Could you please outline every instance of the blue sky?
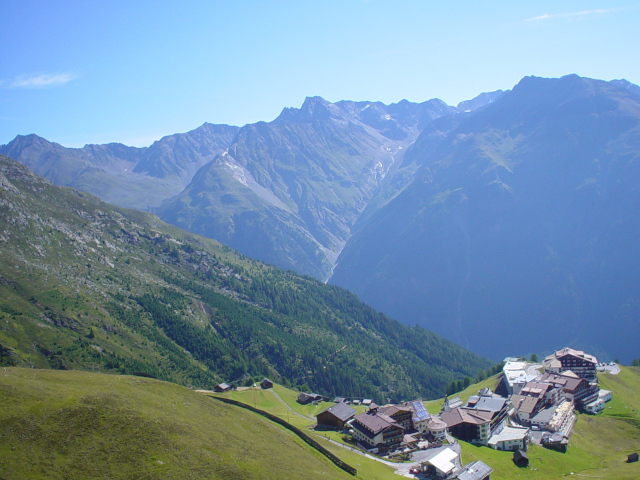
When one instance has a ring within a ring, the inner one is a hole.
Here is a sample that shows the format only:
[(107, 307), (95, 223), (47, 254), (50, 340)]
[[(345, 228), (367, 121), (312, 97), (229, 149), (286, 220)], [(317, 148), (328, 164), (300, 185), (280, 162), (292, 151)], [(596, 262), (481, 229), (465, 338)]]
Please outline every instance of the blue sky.
[(0, 0), (0, 145), (20, 134), (34, 133), (66, 146), (113, 142), (142, 146), (169, 134), (191, 130), (206, 122), (238, 125), (274, 119), (284, 107), (299, 107), (307, 96), (319, 95), (329, 100), (377, 100), (390, 104), (405, 98), (416, 103), (437, 97), (452, 105), (486, 91), (511, 88), (525, 75), (556, 77), (571, 73), (607, 80), (622, 78), (640, 84), (640, 1), (452, 1), (354, 0), (242, 1), (63, 1)]

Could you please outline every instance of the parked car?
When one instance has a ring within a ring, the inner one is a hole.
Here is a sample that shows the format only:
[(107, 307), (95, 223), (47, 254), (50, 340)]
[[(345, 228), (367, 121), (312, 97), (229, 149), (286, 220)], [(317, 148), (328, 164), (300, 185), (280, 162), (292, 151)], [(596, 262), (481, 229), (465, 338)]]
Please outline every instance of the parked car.
[(417, 468), (411, 468), (409, 471), (410, 474), (419, 474), (420, 472), (421, 471)]

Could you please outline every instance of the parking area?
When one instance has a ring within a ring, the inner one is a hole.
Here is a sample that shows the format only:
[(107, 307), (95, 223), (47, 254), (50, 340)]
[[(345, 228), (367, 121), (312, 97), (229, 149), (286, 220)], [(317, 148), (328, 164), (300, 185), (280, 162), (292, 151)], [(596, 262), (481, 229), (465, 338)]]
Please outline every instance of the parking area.
[(620, 369), (618, 365), (613, 362), (609, 362), (611, 363), (601, 363), (596, 366), (597, 370), (601, 372), (610, 373), (608, 374), (616, 375), (620, 373)]

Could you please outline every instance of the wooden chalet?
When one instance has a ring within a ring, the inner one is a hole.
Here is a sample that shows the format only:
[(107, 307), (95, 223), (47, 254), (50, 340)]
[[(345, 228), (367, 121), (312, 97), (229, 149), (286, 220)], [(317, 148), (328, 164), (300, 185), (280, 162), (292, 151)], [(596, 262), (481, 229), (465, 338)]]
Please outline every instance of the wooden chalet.
[(383, 414), (377, 414), (373, 411), (369, 411), (355, 416), (351, 424), (353, 431), (353, 436), (358, 443), (362, 444), (367, 448), (377, 448), (383, 450), (387, 450), (398, 445), (403, 441), (404, 431), (391, 417)]
[(272, 388), (273, 386), (273, 382), (270, 380), (264, 377), (260, 383), (261, 388), (266, 389)]
[(345, 424), (355, 416), (356, 410), (343, 402), (339, 402), (316, 415), (316, 419), (318, 427), (323, 427), (341, 430), (345, 428)]
[(306, 393), (300, 392), (302, 393), (299, 393), (296, 399), (297, 402), (304, 405), (311, 403), (317, 403), (323, 400), (324, 398), (323, 396), (315, 393)]
[(233, 386), (226, 383), (220, 383), (222, 384), (215, 385), (214, 388), (214, 392), (220, 393), (230, 391), (233, 387)]
[(474, 443), (486, 444), (491, 436), (490, 426), (493, 416), (492, 412), (461, 407), (457, 407), (441, 414), (442, 421), (446, 424), (451, 435), (458, 439), (469, 442)]
[(387, 415), (390, 417), (399, 425), (405, 430), (413, 428), (413, 424), (412, 419), (413, 415), (413, 411), (411, 407), (404, 405), (390, 405), (392, 406), (380, 407), (377, 410), (379, 414)]

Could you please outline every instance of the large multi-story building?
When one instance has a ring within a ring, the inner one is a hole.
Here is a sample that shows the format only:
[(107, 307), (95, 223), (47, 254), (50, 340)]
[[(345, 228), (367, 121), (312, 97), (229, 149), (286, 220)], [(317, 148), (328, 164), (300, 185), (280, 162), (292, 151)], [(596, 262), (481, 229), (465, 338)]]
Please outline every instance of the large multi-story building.
[(507, 399), (495, 394), (490, 389), (483, 389), (476, 395), (469, 397), (467, 404), (463, 407), (457, 407), (441, 413), (442, 420), (446, 423), (450, 433), (456, 438), (474, 443), (487, 444), (492, 434), (500, 431), (504, 424), (509, 410), (509, 404)]
[(561, 373), (569, 370), (576, 374), (578, 377), (583, 378), (589, 381), (596, 381), (596, 374), (597, 360), (595, 356), (587, 354), (583, 351), (580, 351), (569, 348), (565, 348), (546, 357), (543, 363), (546, 372), (555, 373)]
[(576, 375), (573, 375), (569, 372), (559, 374), (553, 373), (545, 373), (539, 381), (551, 384), (562, 389), (563, 394), (565, 399), (573, 401), (578, 408), (584, 408), (584, 406), (598, 399), (598, 393), (599, 389), (595, 383), (591, 383), (584, 378), (580, 378)]
[(377, 414), (376, 410), (356, 415), (350, 423), (353, 429), (353, 436), (357, 442), (362, 444), (368, 448), (376, 448), (384, 450), (397, 446), (402, 442), (404, 434), (403, 428), (387, 415), (381, 414)]

